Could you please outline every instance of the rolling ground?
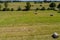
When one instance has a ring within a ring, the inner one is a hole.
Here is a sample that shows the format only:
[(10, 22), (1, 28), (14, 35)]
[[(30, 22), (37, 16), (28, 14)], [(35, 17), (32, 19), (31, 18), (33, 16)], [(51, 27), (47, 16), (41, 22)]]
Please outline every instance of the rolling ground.
[[(55, 39), (54, 39), (50, 36), (55, 32), (57, 32), (59, 35), (60, 37), (60, 18), (60, 13), (59, 13), (56, 11), (51, 10), (47, 10), (43, 11), (39, 10), (37, 12), (38, 14), (37, 15), (33, 13), (35, 13), (35, 11), (0, 11), (0, 40), (60, 40), (60, 38), (59, 36), (59, 38)], [(21, 2), (22, 3), (18, 2), (20, 3), (16, 2), (18, 3), (9, 3), (8, 9), (9, 8), (14, 8), (16, 10), (19, 5), (22, 9), (23, 9), (25, 5), (25, 3)], [(32, 8), (38, 8), (36, 7), (40, 8), (40, 5), (39, 7), (40, 4), (38, 4), (30, 3), (35, 6), (31, 7)], [(47, 6), (51, 3), (44, 3), (42, 5), (45, 7), (49, 7)], [(2, 9), (4, 7), (2, 3)], [(53, 16), (50, 16), (50, 14), (53, 14)], [(58, 4), (58, 3), (57, 2), (57, 4)]]
[[(28, 11), (26, 12), (26, 11), (23, 12), (23, 11), (13, 11), (11, 12), (11, 11), (8, 11), (8, 12), (7, 11), (4, 11), (4, 12), (3, 11), (0, 11), (0, 40), (54, 40), (51, 36), (53, 32), (57, 32), (58, 34), (60, 34), (60, 13), (57, 12), (55, 11), (49, 10), (48, 12), (46, 9), (44, 12), (43, 11), (38, 11), (37, 13), (39, 14), (36, 15), (34, 14), (35, 11)], [(56, 39), (55, 40), (60, 40), (60, 37)], [(50, 16), (50, 14), (53, 14), (53, 16)], [(60, 35), (59, 36), (60, 36)]]

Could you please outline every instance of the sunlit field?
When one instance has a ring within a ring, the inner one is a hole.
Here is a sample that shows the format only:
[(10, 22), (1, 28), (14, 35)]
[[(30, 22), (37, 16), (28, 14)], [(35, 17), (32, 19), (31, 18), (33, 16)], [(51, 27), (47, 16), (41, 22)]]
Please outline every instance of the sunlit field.
[[(56, 12), (58, 11), (49, 10), (45, 10), (43, 11), (39, 10), (38, 10), (36, 15), (35, 12), (36, 11), (0, 11), (0, 40), (60, 40), (60, 13)], [(54, 39), (50, 36), (55, 32), (57, 32), (59, 34), (59, 38), (55, 39)], [(10, 4), (9, 8), (10, 8), (12, 4)], [(49, 16), (52, 14), (53, 14), (53, 16)], [(16, 3), (19, 5), (21, 4)], [(14, 7), (16, 7), (15, 5)]]
[[(37, 15), (33, 13), (36, 11), (26, 11), (28, 12), (24, 11), (25, 12), (19, 11), (18, 12), (16, 11), (11, 12), (11, 11), (6, 12), (8, 11), (2, 12), (1, 10), (0, 15), (0, 39), (3, 40), (54, 40), (51, 36), (53, 32), (58, 32), (56, 33), (60, 34), (60, 26), (59, 28), (60, 24), (60, 14), (54, 11), (46, 11), (42, 12), (44, 11), (40, 11), (36, 12), (39, 13)], [(53, 16), (50, 16), (50, 14), (53, 14)], [(59, 40), (60, 40), (60, 38), (56, 39)]]

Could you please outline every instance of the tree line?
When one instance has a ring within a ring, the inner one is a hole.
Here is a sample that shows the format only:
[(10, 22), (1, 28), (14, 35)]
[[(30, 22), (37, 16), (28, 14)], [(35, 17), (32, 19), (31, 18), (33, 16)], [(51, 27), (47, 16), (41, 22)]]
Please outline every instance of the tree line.
[[(56, 3), (52, 2), (48, 5), (50, 6), (46, 9), (45, 7), (39, 8), (37, 8), (33, 9), (37, 11), (38, 10), (56, 10), (55, 8), (59, 9), (58, 10), (59, 12), (60, 10), (60, 2), (57, 6)], [(30, 9), (33, 5), (30, 4), (30, 2), (26, 2), (26, 4), (25, 9), (22, 10), (20, 6), (19, 5), (16, 11), (27, 11), (32, 10)], [(14, 11), (14, 8), (9, 9), (8, 6), (8, 2), (4, 2), (4, 7), (5, 8), (1, 9), (2, 7), (0, 3), (0, 11)], [(40, 6), (42, 6), (41, 4)]]

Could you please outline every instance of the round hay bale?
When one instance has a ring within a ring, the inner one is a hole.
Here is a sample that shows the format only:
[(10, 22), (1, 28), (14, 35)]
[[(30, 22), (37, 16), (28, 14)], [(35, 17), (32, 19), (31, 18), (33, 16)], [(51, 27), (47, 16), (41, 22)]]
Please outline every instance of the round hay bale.
[(53, 14), (50, 14), (50, 16), (53, 16)]
[(37, 14), (36, 12), (35, 14)]
[(34, 14), (37, 14), (37, 12), (34, 12)]
[(40, 6), (42, 6), (41, 4)]
[(57, 33), (55, 31), (52, 35), (52, 38), (58, 38), (59, 37)]

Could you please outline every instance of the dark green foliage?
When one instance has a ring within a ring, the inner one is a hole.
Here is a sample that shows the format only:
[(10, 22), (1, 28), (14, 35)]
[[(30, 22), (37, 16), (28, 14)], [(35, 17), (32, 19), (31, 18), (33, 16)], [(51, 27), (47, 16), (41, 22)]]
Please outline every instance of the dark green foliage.
[(44, 0), (44, 2), (47, 2), (47, 0)]
[(5, 2), (4, 5), (6, 9), (8, 6), (8, 2)]
[(57, 8), (60, 10), (60, 4), (58, 4)]
[(21, 11), (20, 5), (17, 10), (17, 11)]
[(40, 6), (42, 6), (41, 4)]
[(10, 11), (10, 9), (8, 8), (3, 8), (2, 11)]
[(0, 10), (1, 12), (1, 7), (2, 7), (0, 3)]
[(3, 11), (9, 11), (10, 9), (8, 7), (8, 2), (4, 2), (5, 9), (4, 7), (2, 10)]
[(42, 7), (41, 10), (45, 10), (45, 7)]
[(29, 9), (30, 11), (31, 4), (30, 6), (30, 2), (27, 2), (25, 7), (27, 12)]
[(39, 2), (41, 4), (44, 2)]
[(52, 10), (49, 8), (47, 8), (47, 10)]
[(34, 1), (34, 4), (38, 4), (38, 3), (42, 4), (44, 2), (40, 1), (42, 2), (38, 1)]
[(11, 11), (14, 11), (13, 7), (12, 9), (11, 7)]
[(59, 8), (60, 8), (60, 4), (56, 7)]
[(38, 8), (36, 8), (36, 11), (40, 9)]
[(0, 3), (3, 3), (1, 0)]
[(47, 8), (47, 10), (55, 10), (55, 8)]
[(54, 2), (53, 2), (48, 6), (52, 8), (57, 6), (56, 5)]
[(2, 11), (5, 11), (6, 9), (7, 8), (3, 8)]
[(34, 4), (38, 3), (36, 2), (35, 0)]
[(49, 5), (50, 9), (51, 10), (55, 10), (56, 4), (53, 2)]

